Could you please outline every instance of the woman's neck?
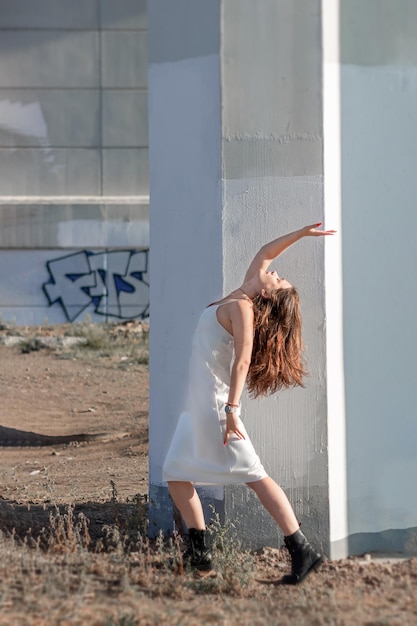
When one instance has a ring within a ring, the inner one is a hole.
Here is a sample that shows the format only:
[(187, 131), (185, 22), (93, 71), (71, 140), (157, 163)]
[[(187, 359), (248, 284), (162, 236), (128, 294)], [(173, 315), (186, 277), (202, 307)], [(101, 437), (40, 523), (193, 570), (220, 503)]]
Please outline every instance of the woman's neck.
[(244, 289), (240, 287), (236, 290), (241, 293), (245, 296), (245, 299), (252, 301), (252, 299), (249, 295)]
[(252, 300), (260, 293), (260, 289), (257, 280), (251, 279), (243, 284), (238, 290), (246, 296), (251, 300)]

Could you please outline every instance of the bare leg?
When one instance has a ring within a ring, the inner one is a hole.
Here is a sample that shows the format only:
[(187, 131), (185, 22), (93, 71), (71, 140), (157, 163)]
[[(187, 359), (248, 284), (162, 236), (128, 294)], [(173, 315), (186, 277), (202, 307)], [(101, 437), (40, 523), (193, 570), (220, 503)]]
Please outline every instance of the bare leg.
[(280, 527), (285, 537), (291, 535), (299, 529), (299, 523), (296, 518), (290, 502), (282, 489), (272, 478), (267, 477), (263, 479), (255, 482), (247, 483), (250, 488), (254, 490), (260, 501), (265, 508), (271, 515)]
[(206, 526), (201, 502), (199, 497), (191, 482), (179, 481), (169, 481), (168, 484), (170, 493), (173, 500), (180, 512), (188, 528), (188, 529), (193, 528), (199, 530), (205, 530)]

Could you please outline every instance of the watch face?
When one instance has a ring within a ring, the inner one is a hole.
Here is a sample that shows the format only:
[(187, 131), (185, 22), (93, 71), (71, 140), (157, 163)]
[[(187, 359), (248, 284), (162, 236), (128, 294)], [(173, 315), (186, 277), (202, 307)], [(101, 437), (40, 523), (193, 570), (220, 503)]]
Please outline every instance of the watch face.
[(227, 413), (231, 413), (232, 411), (232, 407), (228, 406), (230, 405), (225, 405), (225, 412)]

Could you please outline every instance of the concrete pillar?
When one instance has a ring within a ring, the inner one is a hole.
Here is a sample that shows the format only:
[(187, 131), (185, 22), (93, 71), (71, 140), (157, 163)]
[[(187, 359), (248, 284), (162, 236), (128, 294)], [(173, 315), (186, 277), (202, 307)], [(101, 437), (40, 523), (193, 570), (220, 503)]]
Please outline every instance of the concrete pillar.
[[(286, 490), (305, 529), (333, 558), (372, 550), (417, 552), (417, 495), (412, 483), (417, 470), (415, 451), (417, 394), (414, 377), (417, 336), (415, 332), (416, 293), (416, 153), (417, 47), (414, 29), (417, 7), (414, 1), (362, 0), (262, 0), (183, 1), (155, 0), (150, 4), (151, 240), (151, 447), (150, 486), (153, 529), (174, 527), (166, 486), (161, 482), (161, 467), (183, 402), (191, 337), (199, 313), (206, 304), (239, 285), (251, 256), (264, 241), (310, 221), (323, 220), (340, 234), (324, 247), (324, 242), (305, 241), (290, 249), (274, 266), (299, 288), (304, 315), (304, 335), (310, 372), (305, 389), (293, 390), (256, 403), (246, 398), (243, 417), (267, 470)], [(204, 490), (205, 501), (214, 500), (221, 514), (239, 522), (246, 545), (278, 544), (279, 531), (244, 486)]]
[[(228, 290), (238, 287), (251, 257), (265, 241), (310, 222), (323, 221), (323, 156), (321, 86), (321, 17), (319, 0), (298, 0), (294, 2), (267, 0), (257, 4), (250, 0), (187, 1), (153, 0), (149, 5), (150, 66), (149, 82), (151, 225), (150, 489), (152, 530), (173, 528), (172, 513), (166, 488), (161, 479), (161, 468), (184, 398), (191, 336), (202, 308)], [(324, 241), (306, 240), (289, 250), (274, 266), (299, 288), (304, 315), (304, 335), (310, 372), (305, 388), (281, 393), (260, 402), (246, 400), (242, 416), (269, 474), (285, 488), (306, 531), (329, 550), (329, 511), (326, 400)], [(278, 545), (281, 533), (246, 487), (229, 487), (203, 491), (205, 497), (214, 500), (221, 513), (239, 523), (247, 546)]]

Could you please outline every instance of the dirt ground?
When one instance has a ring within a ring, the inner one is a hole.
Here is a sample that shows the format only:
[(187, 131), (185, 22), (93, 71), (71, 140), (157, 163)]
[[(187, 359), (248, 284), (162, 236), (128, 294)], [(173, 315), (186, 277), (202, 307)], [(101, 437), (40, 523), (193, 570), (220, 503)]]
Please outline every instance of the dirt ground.
[(94, 498), (109, 499), (110, 480), (114, 481), (122, 498), (138, 493), (147, 493), (148, 459), (148, 368), (143, 365), (120, 368), (111, 358), (95, 360), (61, 359), (45, 351), (20, 354), (16, 350), (0, 346), (0, 379), (1, 389), (0, 426), (50, 435), (66, 435), (80, 433), (108, 435), (90, 443), (72, 444), (67, 446), (15, 447), (2, 448), (0, 458), (0, 496), (19, 501), (42, 501), (54, 499), (61, 502), (84, 501)]
[[(122, 325), (112, 330), (110, 338), (82, 326), (75, 335), (88, 345), (63, 347), (62, 338), (73, 334), (68, 325), (57, 328), (16, 329), (3, 325), (0, 329), (0, 343), (13, 344), (13, 334), (20, 333), (23, 346), (0, 345), (0, 441), (3, 426), (3, 441), (0, 450), (0, 530), (8, 536), (15, 528), (18, 537), (29, 535), (36, 537), (57, 505), (74, 505), (77, 511), (82, 510), (90, 521), (92, 536), (114, 519), (116, 502), (118, 515), (128, 514), (137, 500), (148, 493), (148, 369), (143, 349), (143, 328), (138, 325)], [(108, 562), (107, 574), (102, 559), (116, 559), (111, 555), (83, 557), (84, 565), (74, 559), (60, 562), (61, 575), (70, 568), (73, 579), (57, 590), (57, 582), (40, 583), (40, 572), (49, 571), (48, 554), (39, 557), (34, 568), (21, 565), (12, 582), (7, 579), (7, 572), (18, 557), (5, 544), (0, 555), (0, 624), (30, 626), (94, 624), (98, 626), (164, 624), (190, 625), (209, 624), (249, 626), (264, 625), (408, 625), (417, 624), (417, 558), (393, 562), (358, 558), (326, 563), (300, 587), (288, 588), (278, 584), (281, 574), (288, 565), (283, 551), (267, 548), (252, 556), (254, 572), (248, 586), (225, 590), (225, 586), (197, 585), (188, 575), (175, 578), (158, 568), (148, 568), (146, 582), (138, 571), (137, 554)], [(76, 436), (70, 443), (35, 447), (24, 445), (32, 437), (26, 433), (49, 435), (100, 435), (88, 443)], [(86, 578), (86, 561), (95, 579)], [(20, 446), (12, 446), (14, 436), (19, 440)], [(57, 335), (59, 340), (52, 347), (51, 340)]]

